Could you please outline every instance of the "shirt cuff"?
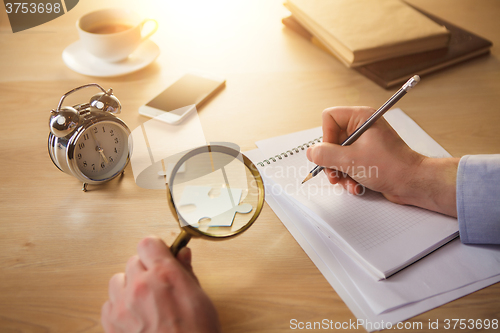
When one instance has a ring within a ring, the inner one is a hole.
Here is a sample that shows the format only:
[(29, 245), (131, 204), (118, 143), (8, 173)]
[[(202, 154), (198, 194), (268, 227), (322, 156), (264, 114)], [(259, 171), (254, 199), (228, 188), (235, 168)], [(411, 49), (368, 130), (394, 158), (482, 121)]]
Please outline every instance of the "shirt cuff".
[(468, 244), (500, 244), (500, 154), (498, 155), (467, 155), (461, 158), (458, 168), (457, 177), (457, 214), (460, 236), (462, 242)]

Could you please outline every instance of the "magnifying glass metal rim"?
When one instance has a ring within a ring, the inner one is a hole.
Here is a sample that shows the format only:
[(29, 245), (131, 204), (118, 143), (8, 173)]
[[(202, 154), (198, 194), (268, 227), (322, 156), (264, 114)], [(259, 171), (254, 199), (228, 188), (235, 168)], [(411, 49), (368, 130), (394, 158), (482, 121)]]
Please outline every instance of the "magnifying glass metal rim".
[[(196, 148), (184, 155), (176, 164), (172, 170), (170, 178), (167, 187), (167, 198), (172, 215), (175, 217), (181, 228), (181, 232), (173, 243), (170, 248), (173, 254), (176, 255), (180, 249), (186, 245), (192, 237), (207, 237), (213, 240), (222, 240), (230, 238), (242, 233), (252, 225), (260, 214), (263, 207), (265, 192), (262, 178), (255, 165), (242, 153), (232, 148), (221, 145), (209, 145)], [(237, 158), (241, 155), (244, 165), (249, 169), (257, 184), (259, 198), (256, 209), (251, 219), (241, 228), (224, 235), (213, 235), (198, 229), (192, 226), (183, 219), (181, 215), (177, 213), (171, 192), (170, 187), (177, 172), (184, 162), (196, 155), (207, 152), (218, 152), (227, 154)], [(181, 220), (185, 224), (181, 225)]]

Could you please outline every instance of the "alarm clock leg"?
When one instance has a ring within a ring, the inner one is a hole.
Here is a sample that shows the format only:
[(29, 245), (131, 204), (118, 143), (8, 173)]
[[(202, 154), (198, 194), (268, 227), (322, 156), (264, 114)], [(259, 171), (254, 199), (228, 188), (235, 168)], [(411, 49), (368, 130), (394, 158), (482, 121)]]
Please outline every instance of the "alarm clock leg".
[(87, 190), (87, 186), (88, 184), (87, 183), (83, 183), (82, 191), (86, 192)]

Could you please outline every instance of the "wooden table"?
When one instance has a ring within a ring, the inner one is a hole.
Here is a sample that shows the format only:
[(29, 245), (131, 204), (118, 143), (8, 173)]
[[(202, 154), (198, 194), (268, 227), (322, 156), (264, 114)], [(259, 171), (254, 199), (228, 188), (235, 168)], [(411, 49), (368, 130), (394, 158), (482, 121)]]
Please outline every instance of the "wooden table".
[[(281, 0), (223, 1), (175, 1), (165, 2), (112, 0), (108, 1), (86, 0), (61, 17), (38, 27), (13, 34), (2, 6), (0, 17), (0, 164), (0, 332), (101, 332), (100, 309), (107, 297), (108, 280), (115, 273), (124, 270), (126, 260), (135, 253), (138, 241), (149, 234), (160, 235), (169, 245), (180, 231), (168, 209), (164, 192), (142, 189), (135, 184), (130, 165), (124, 177), (83, 193), (77, 180), (57, 170), (47, 155), (48, 116), (66, 90), (95, 81), (106, 88), (112, 87), (123, 105), (122, 119), (133, 129), (149, 119), (138, 115), (138, 108), (186, 71), (192, 68), (226, 76), (228, 86), (199, 112), (207, 141), (229, 141), (239, 144), (245, 150), (255, 148), (254, 141), (321, 125), (321, 110), (332, 105), (380, 105), (393, 93), (378, 86), (283, 27), (279, 20), (287, 14)], [(224, 332), (266, 332), (289, 331), (291, 318), (301, 321), (347, 321), (356, 319), (267, 205), (255, 225), (243, 236), (224, 242), (192, 241), (195, 272), (218, 309)], [(500, 3), (496, 0), (413, 0), (415, 5), (493, 41), (492, 54), (427, 77), (398, 105), (452, 155), (500, 153)], [(94, 78), (77, 74), (66, 67), (60, 57), (64, 48), (78, 39), (74, 23), (80, 15), (93, 9), (126, 3), (143, 15), (158, 19), (161, 27), (153, 38), (163, 51), (155, 63), (141, 71), (117, 78)], [(497, 284), (410, 319), (426, 323), (430, 320), (452, 318), (479, 319), (500, 317), (500, 285)], [(76, 104), (90, 97), (88, 92), (75, 99)]]

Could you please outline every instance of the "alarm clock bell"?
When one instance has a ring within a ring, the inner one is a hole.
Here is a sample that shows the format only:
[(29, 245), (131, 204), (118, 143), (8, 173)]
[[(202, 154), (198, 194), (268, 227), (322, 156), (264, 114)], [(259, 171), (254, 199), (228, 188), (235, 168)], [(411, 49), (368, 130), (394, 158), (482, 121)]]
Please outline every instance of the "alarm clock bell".
[(73, 133), (76, 128), (81, 124), (81, 118), (79, 112), (73, 107), (66, 106), (57, 111), (52, 111), (50, 116), (49, 123), (50, 130), (55, 136), (60, 137), (64, 137)]
[(109, 112), (115, 114), (119, 114), (121, 111), (121, 104), (117, 98), (113, 95), (113, 91), (111, 88), (106, 92), (101, 92), (93, 96), (90, 100), (90, 107), (91, 111), (98, 111)]

